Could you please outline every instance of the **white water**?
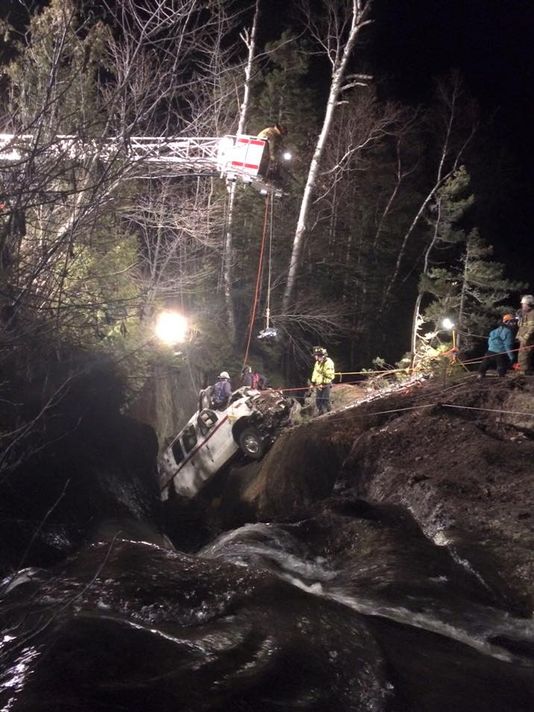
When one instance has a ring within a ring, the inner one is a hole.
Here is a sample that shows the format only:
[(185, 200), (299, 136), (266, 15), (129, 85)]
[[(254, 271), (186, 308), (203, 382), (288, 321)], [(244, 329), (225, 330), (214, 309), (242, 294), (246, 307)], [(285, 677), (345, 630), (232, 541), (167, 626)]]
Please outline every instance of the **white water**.
[[(420, 599), (410, 596), (405, 605), (393, 605), (386, 600), (379, 590), (369, 590), (369, 595), (356, 595), (335, 583), (340, 573), (331, 567), (328, 561), (316, 557), (307, 558), (303, 546), (289, 533), (277, 525), (263, 524), (249, 524), (241, 528), (224, 535), (200, 553), (202, 557), (223, 559), (241, 566), (267, 569), (283, 580), (312, 595), (336, 602), (366, 616), (375, 616), (435, 633), (469, 646), (484, 654), (508, 663), (513, 662), (534, 666), (533, 662), (492, 643), (487, 639), (501, 636), (530, 645), (534, 651), (534, 620), (516, 618), (498, 609), (467, 601), (464, 609), (460, 612), (447, 607), (441, 600), (429, 603), (428, 594), (422, 595)], [(423, 605), (427, 610), (420, 610)]]

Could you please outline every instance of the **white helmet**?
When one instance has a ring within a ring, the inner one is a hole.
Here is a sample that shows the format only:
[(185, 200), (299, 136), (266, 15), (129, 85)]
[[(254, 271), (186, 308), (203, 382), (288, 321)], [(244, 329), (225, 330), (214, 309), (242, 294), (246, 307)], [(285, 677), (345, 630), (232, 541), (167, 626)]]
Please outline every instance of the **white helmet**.
[(529, 294), (530, 295), (525, 295), (521, 297), (521, 304), (524, 305), (534, 306), (534, 296)]
[(230, 376), (228, 372), (226, 371), (222, 371), (219, 375), (219, 379), (230, 379)]

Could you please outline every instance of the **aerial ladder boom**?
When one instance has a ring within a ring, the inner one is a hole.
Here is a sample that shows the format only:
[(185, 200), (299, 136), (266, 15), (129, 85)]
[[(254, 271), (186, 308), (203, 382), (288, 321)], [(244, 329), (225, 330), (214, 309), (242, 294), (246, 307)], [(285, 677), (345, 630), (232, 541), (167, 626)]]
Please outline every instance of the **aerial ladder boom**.
[[(253, 136), (241, 135), (228, 135), (221, 138), (205, 137), (135, 137), (102, 139), (84, 139), (70, 135), (58, 135), (44, 148), (39, 146), (39, 152), (71, 159), (84, 159), (95, 156), (102, 160), (119, 159), (123, 157), (142, 172), (143, 177), (183, 176), (200, 175), (218, 175), (231, 181), (238, 180), (249, 183), (259, 180), (260, 163), (267, 143)], [(25, 162), (37, 149), (34, 135), (0, 134), (0, 169)]]

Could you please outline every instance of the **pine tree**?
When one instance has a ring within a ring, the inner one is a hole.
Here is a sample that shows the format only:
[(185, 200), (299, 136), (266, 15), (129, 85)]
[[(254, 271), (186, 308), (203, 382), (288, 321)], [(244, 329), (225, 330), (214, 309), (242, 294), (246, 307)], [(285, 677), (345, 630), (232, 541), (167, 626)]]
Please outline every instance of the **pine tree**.
[(504, 275), (504, 264), (492, 261), (493, 248), (482, 240), (476, 228), (467, 235), (462, 255), (456, 264), (448, 268), (433, 268), (429, 270), (425, 283), (426, 291), (435, 298), (424, 312), (425, 320), (432, 321), (438, 330), (444, 317), (450, 317), (455, 324), (459, 335), (457, 345), (467, 350), (473, 347), (479, 338), (484, 338), (488, 330), (504, 311), (509, 310), (504, 303), (511, 293), (526, 288), (525, 284), (508, 279)]
[[(511, 292), (524, 288), (523, 284), (507, 279), (504, 275), (504, 265), (491, 260), (493, 248), (485, 243), (476, 227), (467, 232), (463, 226), (475, 198), (469, 193), (470, 179), (465, 167), (460, 167), (437, 193), (433, 204), (432, 217), (428, 222), (432, 234), (425, 253), (424, 270), (420, 279), (419, 292), (414, 317), (414, 328), (419, 334), (426, 324), (432, 323), (435, 330), (439, 331), (444, 318), (450, 318), (455, 325), (458, 336), (457, 345), (465, 349), (473, 348), (477, 338), (483, 338), (489, 327), (505, 307), (501, 306)], [(420, 315), (422, 301), (430, 298), (429, 302)]]
[(473, 197), (469, 192), (470, 179), (465, 167), (461, 166), (445, 183), (437, 192), (430, 206), (427, 221), (430, 236), (424, 253), (423, 268), (419, 283), (419, 289), (415, 304), (412, 325), (412, 349), (413, 358), (417, 358), (418, 343), (425, 321), (433, 319), (433, 304), (420, 313), (424, 299), (430, 295), (440, 302), (440, 309), (446, 311), (453, 308), (448, 304), (457, 278), (451, 279), (448, 269), (435, 266), (435, 261), (453, 260), (458, 245), (466, 239), (465, 233), (459, 224), (473, 203)]

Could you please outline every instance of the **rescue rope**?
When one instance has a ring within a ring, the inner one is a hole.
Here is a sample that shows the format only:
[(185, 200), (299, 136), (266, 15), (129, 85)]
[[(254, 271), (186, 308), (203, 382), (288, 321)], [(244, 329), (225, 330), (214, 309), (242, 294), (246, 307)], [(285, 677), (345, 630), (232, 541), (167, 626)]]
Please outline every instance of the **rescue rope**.
[(434, 407), (438, 405), (438, 403), (431, 403), (429, 404), (423, 404), (394, 409), (392, 409), (381, 411), (374, 411), (369, 413), (365, 413), (365, 415), (370, 416), (395, 413), (419, 409), (430, 408)]
[(371, 416), (396, 413), (413, 410), (436, 407), (473, 410), (503, 414), (520, 415), (534, 417), (534, 412), (518, 411), (499, 409), (482, 408), (470, 406), (465, 406), (438, 402), (433, 403), (422, 404), (400, 408), (362, 413), (355, 413), (355, 415), (371, 417)]
[(388, 410), (364, 413), (355, 415), (370, 416), (388, 414), (412, 410), (419, 409), (436, 407), (462, 409), (490, 412), (501, 414), (524, 415), (534, 417), (534, 412), (516, 411), (484, 408), (480, 408), (471, 406), (464, 406), (445, 403), (437, 402), (435, 403), (423, 404)]
[(385, 370), (379, 370), (373, 371), (368, 369), (366, 370), (346, 372), (335, 372), (335, 375), (340, 377), (344, 376), (357, 375), (365, 375), (370, 376), (382, 374), (383, 375), (388, 375), (394, 373), (409, 373), (411, 369), (408, 367), (404, 368)]
[(478, 363), (482, 362), (487, 359), (492, 358), (496, 355), (501, 355), (510, 353), (514, 353), (518, 352), (527, 351), (534, 349), (534, 345), (527, 345), (529, 346), (519, 347), (515, 349), (511, 349), (508, 353), (508, 351), (497, 352), (489, 356), (485, 356), (474, 359), (471, 359), (463, 361), (464, 364), (471, 364)]
[(263, 268), (263, 262), (267, 232), (267, 228), (269, 212), (269, 193), (266, 194), (265, 201), (265, 208), (263, 230), (262, 238), (260, 247), (260, 251), (254, 296), (251, 312), (249, 325), (247, 342), (242, 368), (247, 364), (250, 346), (255, 319), (261, 281), (261, 276)]
[[(340, 372), (335, 372), (335, 375), (340, 377), (358, 375), (374, 376), (381, 375), (385, 376), (396, 373), (403, 373), (417, 372), (418, 368), (407, 367), (403, 368), (375, 371), (367, 370)], [(492, 358), (496, 355), (507, 354), (508, 351), (499, 352), (490, 356), (485, 356), (464, 360), (457, 358), (458, 350), (453, 348), (435, 355), (429, 360), (436, 360), (443, 357), (447, 357), (451, 358), (456, 357), (456, 362), (463, 366), (480, 363), (488, 359)], [(515, 348), (509, 351), (513, 353), (524, 351), (529, 351), (534, 349), (534, 345), (522, 347)]]
[(269, 234), (268, 257), (267, 295), (266, 298), (266, 329), (270, 328), (270, 306), (271, 290), (272, 268), (272, 252), (274, 216), (274, 200), (270, 200), (270, 221)]
[(450, 408), (463, 409), (497, 413), (502, 414), (523, 415), (527, 416), (534, 417), (534, 412), (517, 411), (498, 409), (484, 408), (480, 407), (468, 406), (457, 405), (453, 404), (442, 403), (438, 405), (440, 405), (443, 407)]

